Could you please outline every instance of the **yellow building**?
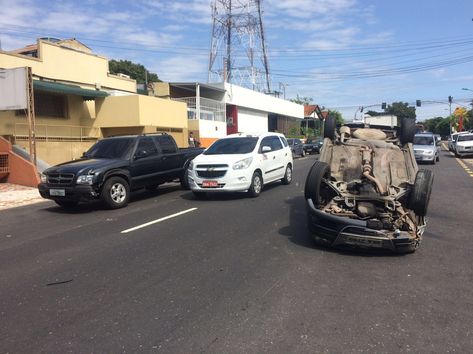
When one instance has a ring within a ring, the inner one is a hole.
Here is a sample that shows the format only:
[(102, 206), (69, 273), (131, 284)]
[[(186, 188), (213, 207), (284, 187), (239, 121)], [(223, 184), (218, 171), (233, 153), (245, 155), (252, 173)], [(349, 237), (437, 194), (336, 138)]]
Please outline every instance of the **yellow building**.
[[(109, 74), (108, 59), (91, 53), (90, 49), (75, 39), (65, 40), (47, 39), (38, 39), (37, 44), (10, 52), (0, 51), (0, 68), (5, 69), (21, 67), (32, 67), (36, 122), (36, 145), (38, 158), (50, 164), (54, 164), (78, 158), (99, 138), (113, 135), (136, 134), (165, 131), (174, 136), (179, 146), (187, 146), (187, 104), (148, 96), (137, 95), (136, 81), (122, 75)], [(0, 111), (0, 134), (12, 143), (28, 148), (28, 125), (23, 111)]]

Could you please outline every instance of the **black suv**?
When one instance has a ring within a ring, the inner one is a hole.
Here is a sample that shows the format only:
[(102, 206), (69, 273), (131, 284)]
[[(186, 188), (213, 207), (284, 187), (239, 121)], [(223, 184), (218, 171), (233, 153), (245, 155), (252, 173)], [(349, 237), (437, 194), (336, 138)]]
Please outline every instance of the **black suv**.
[(113, 209), (126, 206), (130, 196), (130, 191), (142, 188), (155, 189), (158, 185), (180, 179), (182, 186), (188, 190), (187, 169), (189, 162), (204, 150), (200, 148), (193, 148), (179, 149), (173, 137), (164, 133), (147, 135), (125, 136), (106, 138), (98, 141), (85, 153), (81, 159), (72, 161), (54, 166), (44, 171), (41, 177), (41, 182), (38, 187), (42, 197), (54, 200), (59, 206), (70, 207), (77, 205), (81, 200), (101, 199), (107, 207)]

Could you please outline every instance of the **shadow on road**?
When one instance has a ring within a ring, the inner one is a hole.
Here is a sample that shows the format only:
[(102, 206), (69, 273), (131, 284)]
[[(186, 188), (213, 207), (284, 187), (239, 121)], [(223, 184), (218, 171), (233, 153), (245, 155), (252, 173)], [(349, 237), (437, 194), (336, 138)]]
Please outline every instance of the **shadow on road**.
[(286, 200), (289, 205), (290, 221), (289, 225), (278, 230), (280, 234), (287, 237), (292, 242), (300, 246), (314, 249), (314, 252), (323, 251), (344, 255), (362, 257), (394, 257), (405, 256), (402, 254), (398, 254), (394, 253), (389, 250), (375, 249), (359, 249), (351, 247), (341, 247), (333, 248), (317, 245), (313, 239), (307, 227), (307, 220), (304, 197), (302, 195)]

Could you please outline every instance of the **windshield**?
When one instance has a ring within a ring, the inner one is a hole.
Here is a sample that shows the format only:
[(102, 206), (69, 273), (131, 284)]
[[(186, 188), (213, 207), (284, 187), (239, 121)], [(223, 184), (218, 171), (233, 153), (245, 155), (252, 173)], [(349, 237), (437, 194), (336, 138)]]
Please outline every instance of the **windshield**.
[(473, 141), (473, 135), (460, 135), (457, 140), (458, 142), (463, 141)]
[(311, 138), (307, 139), (306, 143), (309, 144), (314, 144), (318, 143), (323, 139), (317, 138)]
[(416, 145), (434, 145), (434, 140), (432, 136), (415, 136), (414, 139), (413, 144)]
[(287, 141), (290, 146), (294, 145), (295, 139), (287, 139)]
[(241, 138), (227, 138), (218, 140), (207, 149), (203, 154), (206, 155), (229, 154), (244, 154), (252, 152), (255, 148), (258, 141), (258, 137), (245, 137)]
[(92, 158), (111, 158), (109, 159), (117, 158), (126, 159), (130, 156), (135, 140), (134, 138), (116, 138), (112, 139), (108, 139), (100, 140), (95, 144), (85, 153), (85, 157)]

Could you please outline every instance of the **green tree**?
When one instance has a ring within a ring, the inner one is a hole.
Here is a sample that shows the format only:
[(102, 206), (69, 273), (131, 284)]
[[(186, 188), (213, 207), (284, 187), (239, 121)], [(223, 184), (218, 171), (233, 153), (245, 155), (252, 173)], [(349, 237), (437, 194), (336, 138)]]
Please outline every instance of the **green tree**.
[(313, 99), (309, 97), (301, 97), (297, 94), (296, 98), (293, 98), (288, 101), (290, 101), (298, 104), (305, 105), (310, 105), (312, 103)]
[(415, 119), (416, 117), (416, 111), (415, 107), (409, 106), (408, 103), (399, 102), (395, 102), (388, 106), (385, 113), (397, 116), (400, 120), (407, 118), (411, 118)]
[(118, 60), (120, 61), (113, 60), (109, 60), (109, 70), (111, 74), (116, 74), (121, 73), (130, 76), (130, 78), (135, 79), (139, 84), (143, 84), (147, 81), (148, 83), (153, 82), (160, 82), (158, 75), (149, 72), (144, 66), (140, 64), (134, 63), (128, 60)]
[(435, 132), (436, 134), (440, 134), (442, 137), (449, 136), (450, 132), (449, 133), (450, 126), (449, 117), (445, 118), (442, 118), (437, 124), (435, 128)]
[(345, 121), (344, 120), (342, 115), (339, 111), (335, 110), (328, 110), (328, 112), (330, 116), (335, 118), (337, 126), (338, 125), (343, 125)]

